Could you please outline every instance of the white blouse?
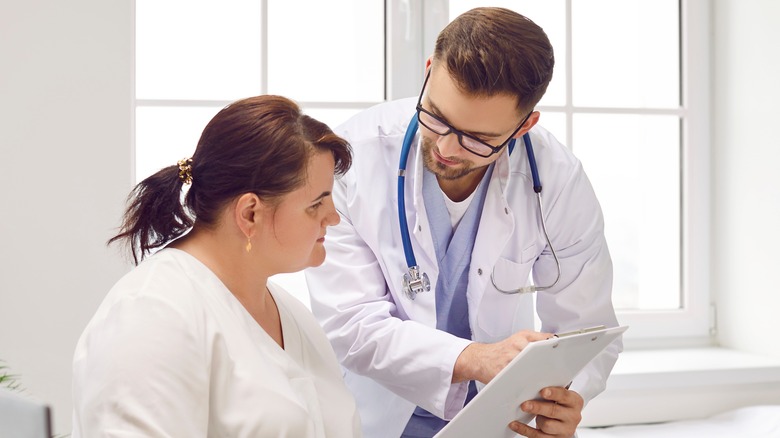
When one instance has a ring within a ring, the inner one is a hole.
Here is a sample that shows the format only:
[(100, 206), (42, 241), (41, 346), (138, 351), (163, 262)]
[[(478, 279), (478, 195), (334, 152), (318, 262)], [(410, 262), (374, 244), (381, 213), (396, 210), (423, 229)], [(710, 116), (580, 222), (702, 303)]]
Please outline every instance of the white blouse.
[(268, 285), (279, 310), (285, 348), (281, 348), (257, 323), (236, 298), (208, 268), (188, 253), (170, 248), (158, 252), (122, 278), (111, 290), (82, 334), (75, 351), (73, 367), (73, 437), (113, 436), (132, 437), (360, 437), (360, 424), (354, 400), (343, 382), (341, 369), (322, 330), (306, 307), (278, 286)]

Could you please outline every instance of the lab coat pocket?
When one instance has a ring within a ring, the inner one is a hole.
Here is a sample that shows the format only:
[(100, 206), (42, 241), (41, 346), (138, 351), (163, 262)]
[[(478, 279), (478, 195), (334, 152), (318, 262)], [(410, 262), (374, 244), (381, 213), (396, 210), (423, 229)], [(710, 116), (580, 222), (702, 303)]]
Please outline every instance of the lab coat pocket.
[(509, 294), (498, 291), (497, 287), (507, 291), (512, 291), (521, 287), (526, 286), (530, 283), (529, 276), (535, 257), (523, 263), (518, 263), (505, 258), (499, 258), (492, 272), (492, 278), (481, 300), (478, 322), (479, 328), (492, 338), (503, 339), (514, 331), (513, 324), (520, 306), (527, 302), (532, 303), (530, 294)]

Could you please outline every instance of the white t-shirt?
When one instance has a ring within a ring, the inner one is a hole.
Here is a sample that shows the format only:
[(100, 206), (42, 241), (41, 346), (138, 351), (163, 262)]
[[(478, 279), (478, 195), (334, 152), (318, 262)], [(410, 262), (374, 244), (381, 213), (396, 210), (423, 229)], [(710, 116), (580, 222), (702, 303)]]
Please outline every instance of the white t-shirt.
[(285, 348), (281, 348), (257, 323), (236, 298), (208, 268), (186, 252), (174, 249), (164, 249), (151, 257), (121, 279), (111, 290), (82, 334), (75, 351), (73, 367), (74, 438), (100, 436), (188, 437), (360, 437), (360, 423), (353, 397), (344, 384), (337, 360), (322, 330), (306, 307), (275, 284), (268, 285), (279, 309)]
[(442, 195), (449, 214), (453, 231), (456, 230), (460, 222), (464, 216), (477, 191), (476, 188), (467, 198), (460, 202), (452, 201), (442, 190)]

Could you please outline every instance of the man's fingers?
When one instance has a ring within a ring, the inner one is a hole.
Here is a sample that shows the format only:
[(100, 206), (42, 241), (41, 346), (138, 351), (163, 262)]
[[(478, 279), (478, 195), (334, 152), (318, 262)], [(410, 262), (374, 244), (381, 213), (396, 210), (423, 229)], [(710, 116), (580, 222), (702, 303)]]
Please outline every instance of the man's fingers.
[(520, 406), (523, 411), (532, 414), (566, 422), (573, 422), (576, 426), (581, 420), (581, 408), (569, 406), (564, 404), (551, 401), (544, 401), (534, 400), (523, 402)]
[(564, 419), (565, 414), (564, 407), (553, 402), (537, 401), (528, 401), (521, 404), (521, 409), (525, 412), (537, 415), (538, 416), (543, 416), (552, 419)]
[(548, 387), (542, 389), (540, 392), (541, 397), (545, 399), (562, 405), (567, 406), (581, 410), (584, 404), (584, 401), (578, 393), (561, 387)]
[(520, 405), (522, 411), (536, 415), (536, 430), (526, 425), (514, 427), (510, 424), (512, 430), (526, 437), (572, 436), (582, 418), (581, 413), (584, 402), (579, 394), (561, 387), (549, 387), (541, 390), (540, 395), (546, 400), (531, 400), (524, 402)]
[(553, 438), (552, 436), (545, 433), (540, 430), (532, 428), (526, 424), (514, 421), (508, 425), (511, 430), (520, 435), (529, 438)]
[(537, 429), (547, 434), (555, 436), (563, 435), (566, 431), (566, 425), (561, 421), (542, 416), (536, 416), (536, 423)]
[(521, 331), (516, 334), (520, 335), (529, 342), (549, 339), (554, 334), (543, 332), (525, 331)]
[(555, 402), (566, 405), (570, 405), (574, 404), (574, 399), (573, 392), (561, 387), (549, 387), (543, 388), (540, 392), (541, 397), (549, 401)]
[(525, 348), (530, 342), (538, 341), (548, 339), (553, 335), (549, 333), (537, 332), (524, 330), (514, 334), (510, 340), (518, 352)]

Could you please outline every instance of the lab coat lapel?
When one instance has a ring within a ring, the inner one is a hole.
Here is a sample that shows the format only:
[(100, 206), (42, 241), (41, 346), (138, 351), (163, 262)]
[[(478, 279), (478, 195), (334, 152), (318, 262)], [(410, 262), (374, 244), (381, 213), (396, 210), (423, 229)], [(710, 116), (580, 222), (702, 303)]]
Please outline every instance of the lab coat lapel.
[(496, 162), (492, 177), (487, 192), (479, 227), (473, 248), (469, 277), (468, 298), (470, 311), (470, 322), (474, 328), (478, 312), (489, 310), (480, 308), (481, 301), (490, 279), (490, 275), (495, 264), (509, 242), (515, 226), (514, 215), (506, 200), (505, 193), (510, 177), (508, 154), (503, 154)]

